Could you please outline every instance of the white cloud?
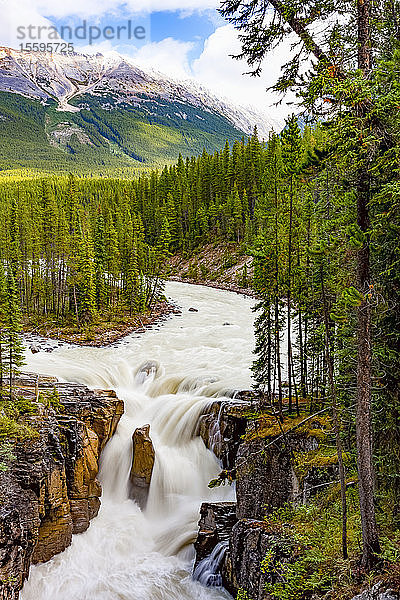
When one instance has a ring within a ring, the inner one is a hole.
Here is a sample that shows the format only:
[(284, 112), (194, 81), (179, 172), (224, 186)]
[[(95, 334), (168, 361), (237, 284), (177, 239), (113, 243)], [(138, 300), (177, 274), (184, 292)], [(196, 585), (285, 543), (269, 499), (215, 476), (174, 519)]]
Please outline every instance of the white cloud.
[(20, 14), (30, 12), (31, 14), (52, 16), (58, 18), (74, 15), (82, 18), (87, 17), (99, 17), (108, 13), (128, 12), (132, 14), (149, 14), (154, 11), (183, 11), (187, 12), (202, 11), (219, 8), (219, 0), (120, 0), (20, 0), (0, 0), (0, 4), (6, 12), (11, 11), (14, 5)]
[[(250, 105), (262, 110), (275, 119), (281, 120), (293, 109), (285, 104), (275, 108), (273, 104), (280, 98), (265, 90), (276, 81), (280, 73), (280, 66), (290, 57), (290, 41), (286, 42), (268, 56), (265, 62), (262, 76), (258, 78), (242, 75), (249, 69), (246, 61), (237, 61), (229, 56), (240, 52), (240, 42), (232, 25), (222, 25), (206, 40), (203, 52), (191, 65), (188, 57), (195, 44), (170, 38), (157, 42), (149, 43), (137, 50), (106, 42), (78, 49), (82, 51), (93, 52), (99, 51), (105, 53), (111, 50), (117, 50), (124, 54), (128, 53), (138, 66), (146, 70), (153, 69), (177, 79), (187, 79), (191, 77), (215, 94), (238, 104)], [(114, 14), (118, 8), (124, 6), (124, 10), (144, 11), (148, 14), (151, 10), (176, 10), (183, 11), (206, 10), (219, 7), (219, 0), (127, 0), (125, 4), (116, 4), (115, 0), (21, 0), (17, 3), (13, 0), (0, 0), (3, 18), (0, 22), (0, 44), (17, 48), (21, 42), (17, 37), (17, 27), (31, 24), (48, 26), (52, 24), (42, 15), (52, 15), (60, 17), (74, 15), (84, 18), (94, 14), (98, 18), (110, 11)], [(47, 41), (44, 35), (40, 41)]]
[[(36, 11), (34, 7), (27, 5), (12, 3), (14, 4), (1, 3), (6, 6), (2, 11), (2, 18), (0, 21), (0, 45), (7, 46), (18, 49), (20, 44), (25, 41), (30, 41), (22, 39), (22, 34), (27, 31), (27, 28), (31, 25), (47, 27), (52, 26), (51, 22)], [(45, 42), (48, 41), (47, 36), (43, 34), (41, 41)], [(18, 31), (22, 26), (22, 30)], [(46, 30), (42, 31), (45, 34)]]
[[(2, 16), (0, 23), (0, 45), (18, 48), (22, 40), (18, 32), (18, 27), (26, 28), (30, 25), (35, 26), (35, 37), (39, 26), (51, 27), (52, 23), (49, 18), (65, 19), (65, 24), (68, 25), (70, 16), (80, 19), (92, 19), (94, 24), (107, 15), (113, 16), (122, 15), (125, 20), (128, 16), (134, 18), (136, 14), (139, 20), (149, 18), (152, 11), (178, 11), (181, 15), (190, 14), (195, 11), (209, 11), (219, 6), (219, 0), (86, 0), (17, 0), (0, 0), (0, 5)], [(52, 41), (44, 29), (42, 29), (40, 42)], [(25, 39), (25, 41), (37, 41), (37, 36), (33, 39)], [(150, 29), (148, 23), (145, 29)]]
[(194, 47), (194, 43), (178, 41), (172, 38), (167, 38), (159, 42), (155, 42), (147, 44), (138, 50), (134, 56), (134, 63), (145, 70), (153, 69), (175, 78), (182, 79), (187, 78), (190, 74), (190, 68), (188, 58), (189, 51)]
[(232, 25), (225, 25), (217, 29), (206, 41), (203, 53), (193, 64), (192, 71), (194, 78), (208, 87), (217, 95), (226, 97), (240, 104), (253, 106), (268, 113), (275, 119), (283, 119), (291, 110), (285, 103), (278, 107), (272, 106), (280, 98), (275, 94), (266, 91), (268, 87), (274, 84), (280, 75), (280, 67), (288, 58), (290, 54), (290, 43), (285, 44), (270, 54), (264, 63), (262, 75), (256, 78), (243, 74), (250, 70), (246, 62), (233, 59), (230, 55), (239, 54), (241, 49), (237, 34)]
[(290, 46), (289, 42), (276, 51), (270, 54), (265, 62), (263, 73), (261, 77), (254, 78), (243, 74), (250, 69), (245, 61), (237, 61), (229, 55), (240, 53), (240, 42), (237, 37), (237, 33), (231, 25), (225, 25), (218, 28), (206, 41), (202, 55), (190, 64), (188, 54), (194, 45), (170, 38), (155, 43), (147, 44), (139, 50), (133, 56), (134, 63), (145, 70), (152, 69), (159, 71), (167, 76), (179, 79), (193, 79), (199, 84), (204, 86), (217, 96), (239, 105), (251, 106), (264, 113), (281, 124), (285, 118), (293, 109), (285, 103), (279, 106), (274, 106), (280, 97), (266, 90), (279, 78), (281, 65), (286, 62), (290, 54)]

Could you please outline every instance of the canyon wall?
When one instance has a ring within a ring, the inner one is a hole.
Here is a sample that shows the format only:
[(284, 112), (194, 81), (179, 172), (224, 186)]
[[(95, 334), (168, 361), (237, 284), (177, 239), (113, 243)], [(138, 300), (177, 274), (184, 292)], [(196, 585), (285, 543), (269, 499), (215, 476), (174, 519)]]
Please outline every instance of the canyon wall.
[[(251, 393), (240, 392), (233, 402), (216, 402), (207, 415), (201, 420), (200, 433), (208, 447), (214, 451), (220, 460), (223, 470), (220, 476), (220, 484), (225, 483), (229, 476), (236, 481), (237, 504), (205, 503), (201, 506), (198, 537), (195, 544), (196, 556), (194, 575), (208, 572), (208, 579), (203, 574), (202, 582), (221, 581), (224, 587), (235, 597), (239, 590), (245, 590), (251, 600), (266, 600), (265, 584), (284, 583), (284, 565), (294, 560), (296, 544), (290, 536), (266, 521), (265, 516), (288, 503), (297, 504), (306, 503), (318, 491), (338, 479), (337, 464), (331, 462), (314, 464), (312, 458), (318, 454), (325, 433), (326, 425), (322, 420), (314, 419), (292, 431), (283, 432), (276, 419), (267, 417), (265, 421), (255, 417), (259, 411), (257, 400)], [(219, 565), (213, 558), (220, 557)]]
[(97, 515), (100, 507), (101, 486), (97, 478), (101, 451), (114, 432), (124, 409), (123, 402), (118, 399), (113, 391), (92, 391), (82, 385), (59, 383), (55, 378), (23, 375), (16, 382), (16, 394), (29, 402), (30, 409), (23, 422), (37, 433), (29, 439), (15, 443), (11, 449), (12, 455), (7, 461), (6, 470), (0, 474), (0, 600), (16, 600), (24, 581), (28, 577), (30, 565), (48, 560), (69, 546), (73, 533), (81, 533), (89, 527), (90, 520)]

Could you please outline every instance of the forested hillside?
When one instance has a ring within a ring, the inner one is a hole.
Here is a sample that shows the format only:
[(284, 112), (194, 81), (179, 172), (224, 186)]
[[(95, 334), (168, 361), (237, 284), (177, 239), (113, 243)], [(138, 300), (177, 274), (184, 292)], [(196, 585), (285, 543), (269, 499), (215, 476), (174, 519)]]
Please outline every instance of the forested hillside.
[(250, 109), (239, 107), (219, 99), (192, 81), (181, 82), (150, 72), (144, 72), (128, 59), (115, 53), (111, 55), (59, 54), (48, 52), (29, 52), (0, 47), (0, 171), (26, 169), (38, 173), (59, 173), (71, 171), (90, 175), (132, 178), (138, 174), (176, 162), (180, 153), (185, 157), (200, 154), (204, 148), (209, 152), (221, 149), (227, 139), (231, 143), (250, 133), (255, 123), (261, 122), (264, 134), (272, 124), (268, 117), (261, 117)]
[[(224, 271), (255, 296), (255, 338), (252, 390), (219, 389), (210, 373), (218, 355), (220, 372), (225, 366), (221, 347), (239, 348), (226, 371), (230, 376), (239, 367), (249, 375), (249, 359), (240, 357), (252, 324), (233, 340), (239, 309), (231, 310), (232, 322), (223, 320), (223, 301), (215, 321), (219, 337), (215, 342), (200, 310), (185, 303), (185, 328), (169, 329), (166, 350), (183, 372), (162, 374), (153, 389), (144, 385), (138, 394), (147, 406), (139, 415), (156, 430), (154, 450), (149, 424), (135, 432), (150, 450), (139, 478), (149, 489), (157, 453), (163, 468), (157, 468), (159, 504), (181, 508), (200, 480), (210, 490), (237, 480), (237, 505), (206, 504), (206, 526), (212, 509), (232, 522), (221, 547), (216, 525), (214, 546), (206, 548), (212, 568), (204, 581), (217, 585), (229, 580), (238, 600), (397, 600), (400, 583), (400, 167), (400, 51), (397, 1), (267, 1), (224, 0), (220, 12), (238, 31), (243, 55), (254, 75), (260, 74), (265, 56), (298, 36), (274, 89), (283, 94), (296, 91), (298, 115), (287, 116), (283, 130), (270, 132), (267, 138), (244, 130), (228, 108), (174, 83), (149, 78), (125, 61), (75, 55), (46, 59), (46, 78), (35, 68), (41, 58), (3, 49), (0, 77), (0, 381), (0, 470), (8, 468), (14, 442), (38, 437), (24, 417), (34, 415), (60, 408), (56, 390), (41, 400), (38, 388), (28, 403), (15, 392), (15, 378), (24, 363), (23, 331), (74, 333), (82, 344), (94, 338), (96, 327), (106, 330), (165, 306), (164, 282), (184, 260), (190, 280), (224, 285)], [(140, 385), (165, 369), (151, 358), (134, 370), (131, 361), (139, 346), (132, 344), (114, 371), (115, 353), (108, 356), (109, 377), (88, 379), (120, 385), (130, 402), (139, 374)], [(203, 473), (198, 465), (214, 459), (199, 438), (191, 445), (197, 433), (221, 460), (223, 471), (208, 478), (218, 464)], [(207, 371), (192, 371), (186, 360), (200, 363), (192, 332), (207, 356)], [(193, 541), (193, 531), (181, 538), (174, 512), (171, 537)], [(203, 257), (214, 252), (219, 263), (211, 273)], [(202, 553), (212, 536), (207, 526), (198, 544)], [(62, 72), (59, 96), (53, 86), (55, 73)], [(173, 451), (170, 472), (163, 450)], [(147, 422), (147, 407), (154, 402), (154, 416)], [(188, 580), (179, 570), (170, 580)], [(183, 547), (174, 541), (173, 560)], [(362, 586), (376, 590), (357, 596)], [(139, 405), (134, 397), (130, 410), (134, 413)], [(181, 346), (180, 333), (190, 341)], [(133, 432), (126, 427), (130, 447)]]
[(184, 105), (186, 119), (182, 117), (182, 103), (165, 102), (165, 107), (160, 106), (160, 102), (147, 101), (146, 110), (122, 104), (110, 111), (109, 105), (112, 98), (95, 98), (88, 95), (79, 97), (79, 103), (85, 107), (75, 112), (57, 110), (57, 103), (52, 100), (45, 106), (38, 100), (29, 99), (14, 93), (0, 92), (0, 172), (27, 169), (40, 174), (71, 171), (99, 176), (110, 175), (131, 178), (156, 166), (175, 162), (180, 152), (185, 156), (199, 154), (205, 147), (209, 152), (222, 147), (228, 137), (230, 144), (244, 135), (221, 115)]

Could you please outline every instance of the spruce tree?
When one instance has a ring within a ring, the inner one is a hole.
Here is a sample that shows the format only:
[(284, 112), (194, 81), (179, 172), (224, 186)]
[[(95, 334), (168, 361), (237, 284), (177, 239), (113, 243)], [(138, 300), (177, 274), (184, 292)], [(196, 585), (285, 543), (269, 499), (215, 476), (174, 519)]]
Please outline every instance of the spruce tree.
[(81, 230), (80, 236), (78, 262), (77, 269), (77, 300), (79, 319), (79, 324), (92, 324), (97, 315), (96, 304), (96, 278), (93, 243), (91, 237), (90, 232)]
[[(287, 254), (288, 258), (287, 278), (287, 334), (288, 338), (287, 357), (289, 411), (292, 412), (292, 394), (293, 372), (292, 324), (292, 272), (293, 250), (293, 227), (294, 209), (293, 204), (295, 191), (294, 187), (295, 183), (295, 176), (299, 168), (302, 149), (302, 142), (300, 130), (298, 126), (296, 117), (294, 115), (286, 121), (286, 126), (282, 134), (282, 151), (283, 173), (287, 178), (289, 186), (288, 244)], [(296, 395), (296, 402), (297, 414), (299, 414), (299, 407)]]
[(7, 307), (7, 281), (2, 261), (0, 258), (0, 397), (3, 393), (3, 389), (6, 372), (6, 332), (8, 308)]

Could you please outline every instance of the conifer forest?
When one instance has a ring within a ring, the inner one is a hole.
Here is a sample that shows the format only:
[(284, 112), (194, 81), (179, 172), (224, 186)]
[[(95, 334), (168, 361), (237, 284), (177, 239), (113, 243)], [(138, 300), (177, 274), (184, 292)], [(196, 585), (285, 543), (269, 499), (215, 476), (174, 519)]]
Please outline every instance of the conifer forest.
[[(394, 600), (400, 591), (400, 25), (400, 4), (396, 0), (358, 1), (223, 0), (218, 12), (239, 34), (242, 56), (255, 78), (267, 68), (262, 61), (284, 44), (293, 43), (289, 62), (284, 63), (274, 89), (282, 95), (295, 93), (296, 99), (281, 128), (263, 136), (257, 127), (239, 139), (237, 129), (217, 151), (209, 148), (194, 156), (184, 151), (164, 166), (143, 163), (130, 177), (125, 157), (123, 176), (80, 170), (54, 171), (15, 164), (0, 171), (0, 466), (6, 472), (14, 444), (35, 438), (35, 427), (25, 419), (35, 411), (20, 395), (15, 383), (26, 370), (26, 333), (44, 332), (50, 323), (53, 330), (74, 332), (83, 344), (92, 338), (95, 327), (112, 329), (119, 322), (147, 317), (167, 302), (166, 286), (176, 273), (171, 265), (176, 257), (190, 264), (185, 281), (208, 285), (209, 277), (201, 258), (204, 248), (221, 253), (220, 276), (242, 256), (247, 259), (236, 273), (235, 285), (252, 294), (255, 342), (251, 363), (253, 403), (240, 439), (260, 443), (264, 457), (280, 439), (300, 482), (310, 472), (329, 471), (331, 479), (308, 504), (286, 502), (263, 515), (264, 526), (277, 535), (292, 536), (296, 549), (291, 559), (271, 545), (255, 568), (265, 576), (258, 596), (246, 581), (227, 589), (239, 600), (376, 600)], [(223, 466), (222, 474), (208, 486), (225, 490), (225, 482), (239, 477), (238, 467)], [(294, 434), (317, 441), (310, 451), (289, 449)], [(59, 399), (55, 388), (45, 410), (57, 410)], [(359, 596), (367, 589), (381, 595)], [(196, 598), (177, 594), (174, 598)]]

